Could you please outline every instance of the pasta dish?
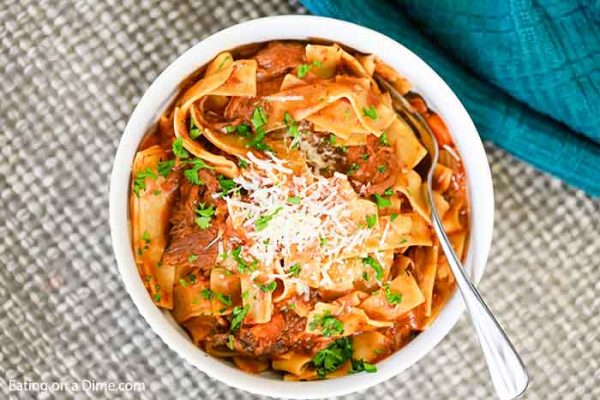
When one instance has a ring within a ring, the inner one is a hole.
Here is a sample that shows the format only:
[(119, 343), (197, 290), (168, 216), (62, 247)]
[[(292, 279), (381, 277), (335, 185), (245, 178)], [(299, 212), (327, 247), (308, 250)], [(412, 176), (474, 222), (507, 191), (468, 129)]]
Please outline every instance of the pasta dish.
[(183, 82), (178, 97), (142, 141), (133, 161), (130, 200), (132, 245), (139, 273), (155, 305), (168, 311), (189, 334), (192, 341), (208, 354), (231, 360), (238, 368), (249, 372), (280, 371), (284, 380), (309, 380), (335, 377), (358, 372), (377, 372), (376, 363), (398, 350), (430, 325), (454, 291), (456, 283), (431, 226), (424, 184), (428, 147), (419, 138), (413, 125), (393, 109), (390, 95), (375, 83), (375, 74), (394, 86), (424, 118), (440, 144), (440, 161), (434, 173), (434, 202), (457, 254), (463, 258), (468, 241), (469, 213), (465, 175), (460, 155), (441, 117), (430, 109), (408, 81), (374, 55), (361, 54), (336, 44), (278, 41), (248, 46), (222, 53)]

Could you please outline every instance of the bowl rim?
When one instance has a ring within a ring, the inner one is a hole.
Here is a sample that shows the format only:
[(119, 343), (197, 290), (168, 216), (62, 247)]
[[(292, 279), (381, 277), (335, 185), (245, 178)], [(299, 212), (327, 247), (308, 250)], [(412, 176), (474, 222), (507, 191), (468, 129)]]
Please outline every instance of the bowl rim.
[(457, 291), (452, 297), (431, 326), (403, 348), (378, 364), (378, 373), (353, 375), (328, 380), (305, 382), (287, 382), (249, 374), (208, 355), (194, 345), (166, 312), (161, 312), (150, 299), (139, 276), (130, 242), (130, 228), (128, 216), (128, 198), (131, 166), (140, 140), (172, 100), (181, 81), (192, 72), (206, 63), (220, 52), (246, 44), (275, 40), (320, 38), (341, 43), (363, 52), (376, 54), (406, 77), (435, 110), (439, 112), (447, 123), (464, 162), (471, 209), (471, 229), (465, 266), (475, 283), (479, 282), (484, 270), (492, 239), (494, 208), (493, 188), (490, 169), (482, 142), (470, 117), (460, 101), (444, 81), (422, 59), (398, 42), (374, 30), (348, 22), (326, 17), (302, 15), (281, 15), (250, 20), (230, 27), (208, 36), (176, 58), (152, 83), (138, 102), (124, 130), (114, 159), (110, 182), (109, 213), (112, 245), (120, 274), (126, 289), (140, 313), (158, 336), (181, 357), (209, 376), (236, 388), (260, 395), (291, 398), (317, 398), (343, 395), (369, 388), (399, 374), (425, 356), (447, 335), (464, 310), (464, 304)]

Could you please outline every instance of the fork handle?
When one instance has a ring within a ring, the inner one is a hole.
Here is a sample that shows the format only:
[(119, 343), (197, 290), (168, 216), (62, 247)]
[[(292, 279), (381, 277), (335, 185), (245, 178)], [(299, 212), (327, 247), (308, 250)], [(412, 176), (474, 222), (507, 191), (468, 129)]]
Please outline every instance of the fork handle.
[(459, 289), (476, 332), (498, 397), (502, 400), (510, 400), (518, 397), (526, 390), (529, 379), (525, 366), (504, 332), (467, 276), (457, 256), (452, 247), (437, 213), (433, 211), (433, 217), (434, 227), (442, 248), (455, 277)]

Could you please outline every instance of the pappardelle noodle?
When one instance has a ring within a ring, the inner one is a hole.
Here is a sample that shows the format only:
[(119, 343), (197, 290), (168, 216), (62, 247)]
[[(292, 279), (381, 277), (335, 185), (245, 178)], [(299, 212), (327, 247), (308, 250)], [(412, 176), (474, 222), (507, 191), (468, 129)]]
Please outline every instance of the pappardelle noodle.
[(394, 111), (390, 97), (373, 79), (374, 73), (391, 83), (425, 119), (440, 143), (441, 155), (434, 177), (434, 200), (457, 254), (463, 258), (468, 238), (469, 216), (465, 176), (460, 156), (441, 117), (430, 109), (421, 96), (411, 91), (411, 84), (376, 56), (356, 53), (338, 45), (280, 41), (249, 46), (219, 55), (183, 83), (179, 96), (140, 145), (133, 163), (130, 211), (135, 260), (147, 290), (157, 306), (170, 311), (174, 319), (186, 329), (194, 343), (211, 355), (230, 359), (242, 370), (257, 373), (269, 370), (281, 371), (285, 380), (313, 380), (361, 372), (376, 372), (376, 363), (396, 351), (429, 326), (454, 291), (455, 281), (432, 229), (424, 189), (428, 148), (420, 141), (413, 125)]

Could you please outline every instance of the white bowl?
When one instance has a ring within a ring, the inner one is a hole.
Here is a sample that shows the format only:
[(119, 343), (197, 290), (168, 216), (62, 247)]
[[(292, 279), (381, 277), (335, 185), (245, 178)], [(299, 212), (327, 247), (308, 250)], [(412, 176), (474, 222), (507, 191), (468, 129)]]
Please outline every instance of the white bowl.
[(490, 172), (483, 146), (475, 127), (463, 106), (449, 87), (425, 62), (399, 43), (375, 31), (345, 21), (313, 16), (278, 16), (249, 21), (221, 31), (203, 40), (176, 59), (152, 84), (136, 106), (125, 129), (116, 154), (111, 178), (110, 195), (110, 223), (113, 247), (120, 272), (126, 288), (143, 317), (166, 344), (188, 362), (212, 377), (232, 386), (254, 393), (276, 397), (297, 398), (318, 398), (342, 395), (368, 388), (397, 375), (426, 355), (453, 327), (464, 309), (461, 297), (456, 292), (431, 327), (419, 335), (402, 349), (378, 364), (378, 372), (373, 374), (357, 374), (329, 380), (306, 382), (286, 382), (268, 377), (246, 373), (223, 361), (208, 355), (194, 345), (185, 333), (168, 314), (155, 306), (145, 289), (135, 264), (131, 243), (128, 213), (128, 193), (132, 163), (138, 144), (151, 125), (158, 119), (177, 93), (178, 84), (191, 73), (208, 62), (220, 52), (246, 44), (281, 39), (299, 39), (320, 38), (341, 43), (362, 52), (375, 54), (407, 78), (414, 86), (414, 90), (424, 96), (430, 106), (443, 116), (463, 157), (468, 180), (468, 188), (471, 204), (471, 237), (465, 265), (474, 280), (478, 282), (484, 270), (493, 231), (493, 190)]

